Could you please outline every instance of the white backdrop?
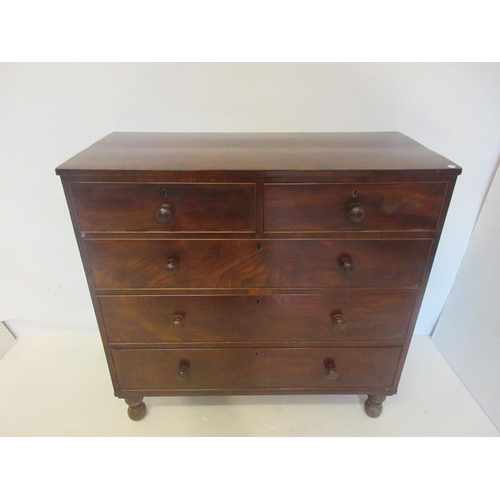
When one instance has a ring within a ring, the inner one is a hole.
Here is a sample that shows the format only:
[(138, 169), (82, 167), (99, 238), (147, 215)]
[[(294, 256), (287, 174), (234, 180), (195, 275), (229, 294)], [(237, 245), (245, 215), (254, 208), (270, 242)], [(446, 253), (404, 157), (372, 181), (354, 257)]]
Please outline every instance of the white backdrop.
[(372, 131), (398, 130), (462, 166), (465, 172), (460, 176), (417, 326), (416, 334), (430, 334), (446, 300), (500, 153), (500, 64), (287, 63), (241, 63), (79, 64), (0, 64), (0, 231), (0, 317), (18, 337), (51, 336), (97, 336), (97, 329), (83, 271), (59, 179), (54, 174), (55, 167), (111, 131), (262, 132)]
[(438, 322), (432, 338), (446, 359), (500, 431), (500, 362), (500, 336), (499, 331), (500, 311), (498, 302), (500, 295), (500, 170), (499, 168), (489, 190), (456, 279)]

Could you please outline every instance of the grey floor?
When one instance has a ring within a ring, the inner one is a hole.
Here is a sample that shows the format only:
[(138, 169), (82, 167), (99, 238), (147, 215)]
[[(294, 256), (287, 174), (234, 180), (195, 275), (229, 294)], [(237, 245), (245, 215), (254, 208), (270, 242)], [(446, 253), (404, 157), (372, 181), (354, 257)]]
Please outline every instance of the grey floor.
[(414, 337), (398, 392), (387, 400), (381, 418), (375, 419), (366, 418), (362, 406), (364, 396), (267, 396), (146, 398), (149, 413), (142, 422), (134, 422), (128, 419), (124, 402), (114, 397), (100, 340), (22, 339), (0, 360), (0, 436), (500, 436), (499, 432), (478, 405), (428, 337)]

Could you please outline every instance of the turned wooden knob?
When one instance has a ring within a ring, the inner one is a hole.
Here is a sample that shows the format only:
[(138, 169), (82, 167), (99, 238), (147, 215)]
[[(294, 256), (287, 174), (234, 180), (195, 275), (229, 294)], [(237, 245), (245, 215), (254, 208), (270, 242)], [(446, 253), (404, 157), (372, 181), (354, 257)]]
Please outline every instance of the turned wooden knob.
[(188, 361), (184, 360), (179, 362), (179, 364), (177, 372), (177, 379), (181, 381), (183, 381), (187, 379), (189, 374), (189, 369), (190, 365)]
[(339, 376), (338, 372), (336, 370), (335, 362), (330, 359), (325, 361), (326, 378), (332, 381), (336, 380)]
[(332, 316), (333, 327), (338, 330), (344, 330), (346, 327), (346, 321), (344, 317), (341, 313), (337, 313)]
[(169, 258), (164, 266), (164, 271), (167, 276), (174, 276), (178, 271), (178, 267), (179, 267), (178, 263), (175, 259), (171, 258), (170, 259)]
[(363, 207), (358, 204), (351, 204), (347, 206), (346, 213), (347, 217), (353, 222), (360, 222), (364, 219), (365, 213), (365, 211)]
[(156, 213), (156, 219), (161, 223), (168, 223), (172, 221), (174, 215), (174, 211), (173, 207), (169, 204), (162, 204)]
[(345, 257), (347, 258), (343, 258), (340, 262), (340, 265), (342, 269), (342, 271), (345, 275), (349, 275), (353, 273), (354, 273), (355, 269), (354, 263), (353, 263), (351, 258), (349, 257)]
[(180, 331), (183, 329), (184, 325), (184, 315), (176, 314), (172, 316), (171, 327), (174, 331)]

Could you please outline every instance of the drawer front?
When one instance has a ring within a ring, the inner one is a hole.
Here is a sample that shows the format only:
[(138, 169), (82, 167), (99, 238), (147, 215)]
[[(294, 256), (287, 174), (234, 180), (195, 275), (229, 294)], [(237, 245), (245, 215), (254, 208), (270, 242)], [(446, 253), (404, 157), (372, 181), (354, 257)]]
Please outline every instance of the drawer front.
[(109, 343), (155, 343), (170, 342), (183, 344), (221, 342), (247, 343), (280, 342), (331, 342), (340, 341), (353, 343), (367, 341), (402, 341), (408, 328), (416, 296), (408, 294), (351, 294), (304, 295), (285, 294), (254, 296), (250, 295), (228, 296), (100, 296), (99, 300)]
[(359, 348), (319, 348), (193, 349), (178, 350), (174, 349), (111, 349), (112, 357), (117, 376), (118, 385), (121, 390), (176, 390), (181, 391), (201, 389), (209, 390), (226, 389), (268, 389), (299, 388), (324, 390), (351, 387), (390, 387), (393, 382), (401, 350), (396, 347)]
[(379, 230), (384, 231), (435, 230), (447, 183), (440, 183), (391, 183), (349, 184), (266, 184), (265, 189), (265, 231), (270, 232), (297, 231), (316, 232)]
[(116, 183), (72, 183), (71, 188), (80, 230), (85, 231), (109, 231), (196, 232), (221, 232), (230, 231), (255, 232), (255, 184), (154, 184)]
[(260, 242), (248, 240), (87, 240), (86, 244), (96, 289), (137, 289), (146, 288), (169, 289), (199, 289), (266, 287), (281, 288), (342, 287), (419, 287), (422, 278), (432, 241), (428, 239), (401, 240), (264, 240)]

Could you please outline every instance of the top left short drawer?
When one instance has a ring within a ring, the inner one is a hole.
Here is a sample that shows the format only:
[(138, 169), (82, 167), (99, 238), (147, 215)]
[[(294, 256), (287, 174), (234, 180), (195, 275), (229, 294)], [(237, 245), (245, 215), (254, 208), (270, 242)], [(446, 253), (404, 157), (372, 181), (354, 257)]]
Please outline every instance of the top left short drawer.
[(85, 232), (209, 232), (255, 232), (255, 184), (249, 183), (102, 183), (73, 182), (71, 188), (79, 229)]

